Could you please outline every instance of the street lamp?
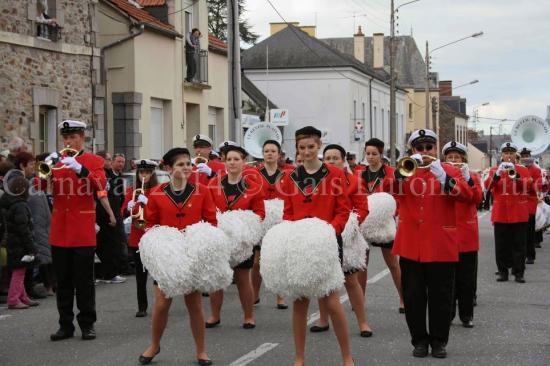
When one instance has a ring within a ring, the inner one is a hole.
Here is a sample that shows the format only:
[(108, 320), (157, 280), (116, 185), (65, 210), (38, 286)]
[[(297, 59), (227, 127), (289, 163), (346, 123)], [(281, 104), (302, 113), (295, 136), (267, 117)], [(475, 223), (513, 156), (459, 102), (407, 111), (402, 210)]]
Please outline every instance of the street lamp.
[(468, 85), (472, 85), (480, 82), (478, 81), (480, 80), (476, 79), (474, 80), (473, 80), (467, 83), (463, 84), (457, 86), (452, 88), (452, 90), (454, 90)]
[(474, 130), (476, 130), (477, 129), (477, 125), (479, 121), (478, 112), (481, 107), (486, 106), (490, 104), (489, 102), (485, 102), (485, 103), (480, 104), (473, 107), (474, 121)]
[[(425, 55), (426, 71), (425, 100), (425, 118), (426, 128), (429, 128), (429, 115), (428, 111), (429, 101), (429, 92), (430, 70), (430, 52), (429, 48), (428, 41), (426, 41), (426, 51)], [(483, 31), (479, 31), (470, 35), (442, 45), (435, 48), (431, 50), (431, 53), (443, 48), (465, 40), (471, 38), (476, 38), (483, 35)], [(433, 125), (433, 129), (436, 134), (438, 134), (435, 118), (434, 117)]]

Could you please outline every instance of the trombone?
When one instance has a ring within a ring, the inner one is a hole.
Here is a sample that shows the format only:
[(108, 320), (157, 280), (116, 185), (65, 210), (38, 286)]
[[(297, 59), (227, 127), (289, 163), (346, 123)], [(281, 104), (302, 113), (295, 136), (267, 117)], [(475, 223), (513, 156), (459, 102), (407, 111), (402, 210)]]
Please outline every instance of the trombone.
[(430, 167), (434, 160), (438, 160), (438, 158), (427, 155), (420, 155), (424, 158), (428, 158), (433, 161), (428, 164), (424, 165), (419, 165), (417, 161), (410, 157), (405, 157), (399, 160), (396, 168), (402, 176), (407, 177), (413, 176), (417, 169), (426, 169)]
[[(146, 226), (146, 222), (144, 218), (144, 209), (143, 205), (139, 204), (138, 207), (138, 211), (136, 214), (132, 215), (132, 222), (133, 224), (136, 229), (142, 229)], [(146, 178), (142, 178), (141, 181), (141, 188), (137, 188), (133, 191), (132, 200), (134, 203), (140, 194), (144, 194), (144, 179)]]
[(42, 161), (38, 162), (36, 169), (39, 179), (48, 179), (52, 174), (54, 170), (61, 170), (66, 166), (54, 167), (60, 161), (62, 156), (75, 156), (79, 154), (79, 151), (70, 147), (71, 146), (67, 146), (58, 152), (58, 158), (47, 161)]

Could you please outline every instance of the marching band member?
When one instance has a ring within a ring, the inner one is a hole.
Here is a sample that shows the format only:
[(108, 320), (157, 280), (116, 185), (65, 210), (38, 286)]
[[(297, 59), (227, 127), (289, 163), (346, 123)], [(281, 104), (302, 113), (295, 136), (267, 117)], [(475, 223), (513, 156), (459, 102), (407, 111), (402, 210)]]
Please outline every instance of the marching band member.
[[(265, 200), (278, 199), (282, 199), (282, 193), (280, 187), (280, 182), (285, 172), (278, 167), (278, 161), (281, 150), (281, 146), (277, 141), (271, 140), (266, 140), (263, 145), (263, 165), (258, 167), (261, 178), (261, 186)], [(255, 305), (261, 301), (259, 296), (262, 280), (260, 273), (260, 266), (261, 246), (255, 246), (254, 263), (252, 270), (252, 282), (254, 293)], [(277, 295), (277, 309), (287, 309), (288, 307), (283, 297)]]
[[(140, 207), (142, 211), (147, 204), (151, 190), (158, 185), (155, 169), (159, 166), (156, 162), (149, 160), (138, 160), (135, 162), (136, 170), (135, 182), (136, 188), (142, 190), (140, 194), (136, 197), (137, 201), (133, 201), (135, 188), (131, 187), (127, 189), (124, 202), (121, 209), (121, 213), (125, 217), (132, 215), (133, 217), (138, 214)], [(138, 309), (135, 317), (145, 317), (147, 313), (148, 304), (146, 287), (147, 285), (147, 271), (143, 266), (140, 255), (138, 250), (139, 242), (144, 233), (144, 228), (138, 228), (132, 219), (131, 229), (128, 240), (128, 245), (132, 253), (135, 265)]]
[(82, 332), (82, 340), (96, 339), (94, 324), (96, 320), (94, 274), (94, 261), (96, 240), (95, 223), (94, 193), (105, 189), (106, 182), (103, 159), (93, 154), (84, 152), (86, 122), (67, 120), (58, 125), (64, 145), (79, 152), (76, 156), (59, 156), (55, 152), (46, 157), (46, 161), (61, 159), (57, 162), (50, 178), (53, 200), (54, 199), (49, 242), (51, 246), (53, 265), (57, 281), (56, 295), (60, 329), (49, 337), (53, 342), (73, 337), (74, 330), (73, 319), (73, 305), (75, 294), (78, 311), (77, 320)]
[[(251, 210), (263, 220), (265, 216), (264, 200), (260, 184), (253, 175), (242, 176), (245, 165), (245, 160), (248, 154), (244, 148), (234, 145), (224, 146), (225, 162), (227, 175), (217, 177), (209, 182), (209, 186), (216, 208), (222, 212), (230, 210)], [(251, 257), (234, 267), (234, 276), (244, 314), (243, 329), (255, 329), (255, 321), (253, 315), (254, 297), (250, 275), (250, 271), (253, 266), (253, 251)], [(221, 312), (224, 294), (223, 289), (210, 294), (211, 315), (206, 324), (206, 328), (211, 328), (220, 324)]]
[(524, 283), (525, 259), (525, 245), (529, 218), (528, 191), (531, 187), (528, 168), (513, 163), (518, 147), (512, 142), (506, 142), (501, 145), (501, 162), (499, 166), (491, 168), (485, 182), (486, 189), (491, 190), (493, 198), (493, 207), (491, 219), (494, 226), (495, 246), (495, 252), (498, 271), (498, 282), (508, 281), (509, 274), (507, 269), (512, 268), (512, 273), (515, 277), (515, 282)]
[[(468, 201), (471, 197), (471, 192), (458, 169), (446, 164), (442, 165), (437, 156), (437, 136), (433, 131), (421, 129), (413, 132), (408, 142), (412, 149), (412, 157), (418, 165), (411, 177), (405, 177), (396, 169), (394, 191), (401, 189), (399, 196), (399, 218), (393, 251), (394, 256), (399, 254), (406, 321), (412, 338), (413, 357), (426, 357), (428, 353), (428, 346), (431, 345), (433, 357), (444, 358), (448, 355), (445, 348), (448, 341), (455, 270), (458, 254), (457, 232), (455, 214), (455, 201), (460, 200)], [(426, 313), (428, 309), (429, 332), (426, 328)]]
[[(145, 219), (147, 228), (157, 225), (171, 226), (181, 230), (188, 226), (204, 220), (213, 225), (217, 224), (215, 208), (210, 192), (207, 187), (200, 184), (193, 184), (188, 181), (192, 171), (191, 157), (187, 148), (173, 148), (163, 156), (162, 161), (170, 175), (172, 181), (157, 186), (151, 189), (150, 193), (137, 201), (145, 204)], [(160, 341), (166, 326), (172, 299), (165, 296), (155, 282), (154, 295), (155, 299), (152, 320), (152, 329), (151, 344), (139, 358), (140, 364), (149, 364), (160, 351)], [(196, 355), (199, 365), (211, 365), (212, 361), (208, 357), (205, 347), (205, 339), (204, 319), (201, 296), (200, 292), (196, 291), (184, 296), (185, 303), (188, 311), (190, 324), (196, 347)]]
[(462, 144), (455, 141), (450, 141), (443, 147), (442, 152), (446, 162), (459, 167), (463, 177), (472, 191), (472, 199), (468, 202), (456, 202), (455, 206), (456, 210), (456, 219), (457, 235), (459, 254), (459, 260), (456, 267), (455, 282), (455, 295), (452, 310), (452, 320), (456, 311), (456, 302), (458, 302), (459, 316), (463, 326), (467, 328), (473, 328), (473, 316), (474, 298), (477, 279), (477, 256), (479, 249), (479, 234), (477, 214), (477, 205), (484, 199), (479, 176), (475, 173), (470, 171), (467, 162), (467, 148)]
[(230, 140), (225, 140), (227, 141), (223, 141), (218, 147), (218, 149), (220, 157), (220, 161), (224, 163), (226, 158), (225, 149), (226, 147), (231, 146), (237, 146), (239, 145), (235, 142)]
[[(317, 157), (321, 144), (321, 131), (311, 126), (307, 126), (296, 131), (296, 147), (303, 164), (299, 166), (281, 183), (285, 201), (283, 219), (292, 221), (315, 217), (330, 223), (334, 228), (338, 237), (347, 223), (350, 209), (345, 186), (345, 177), (342, 170), (323, 163)], [(342, 304), (340, 303), (338, 291), (334, 291), (318, 301), (324, 302), (333, 324), (336, 336), (340, 346), (344, 366), (350, 366), (354, 364), (351, 354), (346, 317)], [(293, 308), (293, 328), (295, 348), (295, 357), (294, 366), (300, 366), (304, 364), (308, 309), (310, 300), (306, 298), (301, 298), (294, 301)], [(341, 246), (341, 236), (338, 240)]]
[[(394, 179), (394, 169), (390, 165), (383, 162), (384, 142), (376, 138), (372, 138), (365, 143), (364, 156), (368, 166), (359, 164), (355, 170), (360, 176), (361, 190), (369, 195), (378, 192), (386, 192), (391, 193), (390, 188)], [(384, 260), (390, 272), (399, 297), (399, 313), (404, 313), (403, 298), (401, 284), (401, 272), (398, 259), (392, 252), (393, 241), (386, 243), (368, 243), (372, 246), (381, 248)], [(367, 278), (367, 270), (359, 272), (359, 281), (364, 293), (366, 292)]]
[[(333, 144), (326, 146), (323, 152), (323, 160), (326, 164), (334, 166), (344, 171), (346, 187), (352, 210), (356, 210), (358, 217), (359, 225), (362, 223), (368, 214), (368, 204), (366, 195), (360, 189), (356, 175), (346, 171), (344, 158), (347, 156), (344, 148), (339, 145)], [(348, 294), (351, 306), (356, 316), (360, 331), (361, 337), (371, 337), (373, 333), (368, 323), (366, 315), (365, 306), (364, 294), (358, 281), (358, 276), (360, 272), (356, 271), (345, 272), (345, 287)], [(328, 317), (326, 302), (319, 301), (320, 316), (318, 324), (310, 328), (310, 332), (321, 332), (329, 330)], [(368, 258), (366, 262), (368, 266)]]
[[(209, 157), (212, 150), (212, 140), (206, 135), (199, 134), (194, 137), (193, 145), (195, 156), (193, 160), (194, 170), (206, 174), (207, 177), (210, 178), (225, 171), (225, 167), (224, 164), (216, 160), (210, 160)], [(195, 164), (195, 159), (199, 156), (203, 158), (208, 159), (208, 163), (199, 163)]]
[(538, 197), (542, 189), (542, 173), (540, 168), (534, 163), (534, 159), (531, 156), (531, 151), (527, 148), (523, 148), (520, 153), (521, 158), (520, 162), (528, 169), (532, 181), (532, 185), (528, 192), (529, 196), (528, 198), (529, 214), (529, 218), (527, 230), (526, 249), (526, 264), (533, 264), (536, 258), (535, 239), (535, 218), (537, 207), (539, 201)]

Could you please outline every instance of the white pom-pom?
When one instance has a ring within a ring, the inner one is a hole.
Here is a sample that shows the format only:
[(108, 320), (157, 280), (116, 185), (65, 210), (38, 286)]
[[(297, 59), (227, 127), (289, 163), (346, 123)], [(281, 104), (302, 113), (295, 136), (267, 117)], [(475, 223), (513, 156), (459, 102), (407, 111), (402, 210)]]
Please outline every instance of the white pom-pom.
[(193, 275), (193, 288), (198, 291), (210, 293), (228, 287), (231, 283), (233, 276), (233, 272), (229, 264), (229, 239), (221, 229), (215, 227), (208, 223), (200, 222), (187, 227), (183, 235), (185, 242), (188, 247), (188, 254), (191, 265), (191, 271)]
[(316, 298), (323, 297), (340, 288), (345, 281), (339, 260), (337, 239), (333, 227), (324, 221), (317, 218), (310, 218), (292, 222), (284, 222), (275, 226), (266, 233), (263, 241), (260, 271), (267, 287), (271, 291), (290, 299), (303, 298)]
[(264, 201), (266, 214), (265, 218), (262, 223), (263, 228), (265, 233), (274, 226), (282, 222), (283, 221), (283, 217), (284, 201), (280, 199), (273, 199)]
[(139, 247), (141, 260), (144, 266), (158, 283), (159, 287), (167, 297), (172, 297), (193, 292), (192, 270), (190, 260), (187, 254), (188, 248), (185, 244), (183, 234), (175, 228), (166, 226), (156, 226), (146, 231), (140, 241)]
[(360, 228), (366, 240), (372, 243), (388, 243), (395, 239), (396, 227), (394, 216), (396, 208), (396, 204), (395, 200), (390, 194), (383, 192), (379, 192), (368, 196), (369, 213)]
[(358, 217), (356, 212), (349, 213), (350, 214), (344, 230), (342, 233), (343, 247), (343, 265), (342, 267), (344, 271), (361, 270), (366, 269), (366, 252), (369, 247), (366, 241), (360, 231), (359, 226)]
[(250, 210), (231, 210), (223, 213), (219, 212), (217, 214), (218, 227), (230, 238), (230, 266), (234, 267), (250, 257), (253, 253), (253, 247), (261, 240), (263, 233), (260, 217)]

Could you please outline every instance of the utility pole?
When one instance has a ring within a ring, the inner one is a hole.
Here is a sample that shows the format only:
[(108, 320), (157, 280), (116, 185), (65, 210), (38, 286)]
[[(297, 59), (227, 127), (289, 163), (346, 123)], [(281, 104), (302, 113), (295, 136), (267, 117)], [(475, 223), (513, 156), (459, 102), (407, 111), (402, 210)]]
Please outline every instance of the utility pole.
[(425, 59), (426, 71), (425, 97), (425, 128), (428, 129), (432, 126), (430, 126), (429, 115), (429, 110), (430, 98), (429, 91), (430, 71), (430, 67), (429, 50), (428, 41), (426, 41)]
[(229, 83), (229, 116), (230, 138), (238, 144), (242, 144), (242, 132), (241, 119), (242, 115), (241, 100), (241, 78), (240, 55), (239, 13), (237, 0), (227, 0), (228, 46), (228, 61)]
[(397, 134), (396, 111), (396, 102), (395, 67), (395, 42), (394, 38), (395, 34), (395, 17), (394, 0), (391, 0), (391, 15), (390, 38), (390, 120), (389, 118), (390, 126), (390, 161), (392, 166), (396, 166), (396, 146)]
[(492, 163), (492, 131), (493, 127), (491, 126), (490, 125), (490, 129), (489, 146), (488, 152), (489, 158), (489, 166), (490, 168), (493, 164)]

